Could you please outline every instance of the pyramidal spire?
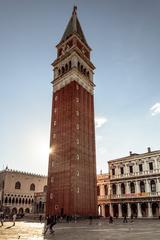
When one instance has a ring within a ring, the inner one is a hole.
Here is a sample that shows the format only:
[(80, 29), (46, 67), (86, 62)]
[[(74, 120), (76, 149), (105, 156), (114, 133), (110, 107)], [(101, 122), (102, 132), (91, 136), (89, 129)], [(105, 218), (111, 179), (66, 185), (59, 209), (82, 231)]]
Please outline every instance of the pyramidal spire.
[(60, 42), (62, 42), (66, 40), (68, 38), (73, 34), (77, 34), (80, 39), (87, 45), (88, 45), (83, 32), (79, 21), (77, 15), (77, 6), (74, 6), (73, 8), (72, 15), (69, 21), (64, 33)]

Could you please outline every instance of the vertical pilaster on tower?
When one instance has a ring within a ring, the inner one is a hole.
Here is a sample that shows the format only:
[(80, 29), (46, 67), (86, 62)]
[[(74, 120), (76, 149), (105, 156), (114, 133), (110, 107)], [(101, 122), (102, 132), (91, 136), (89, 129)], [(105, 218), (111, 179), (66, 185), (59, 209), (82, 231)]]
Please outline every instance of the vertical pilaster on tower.
[(52, 151), (49, 157), (48, 174), (48, 182), (47, 205), (46, 213), (49, 214), (64, 215), (97, 216), (97, 210), (96, 177), (95, 133), (94, 118), (94, 102), (93, 95), (94, 91), (93, 74), (94, 66), (90, 60), (90, 53), (91, 49), (86, 40), (77, 16), (77, 8), (74, 7), (70, 20), (60, 42), (57, 46), (57, 58), (52, 65), (54, 69), (53, 89), (52, 112), (51, 122), (50, 145)]

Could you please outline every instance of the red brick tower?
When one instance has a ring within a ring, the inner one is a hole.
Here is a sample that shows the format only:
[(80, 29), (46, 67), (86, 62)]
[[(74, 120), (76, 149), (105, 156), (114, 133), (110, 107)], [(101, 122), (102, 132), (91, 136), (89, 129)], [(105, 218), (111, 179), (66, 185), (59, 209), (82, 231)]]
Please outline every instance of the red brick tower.
[(51, 153), (49, 158), (48, 177), (48, 183), (47, 206), (46, 213), (49, 214), (90, 216), (88, 215), (97, 216), (96, 177), (95, 135), (94, 118), (94, 105), (93, 92), (94, 90), (93, 75), (94, 66), (90, 60), (90, 53), (91, 49), (87, 43), (77, 17), (76, 7), (74, 7), (72, 15), (66, 29), (60, 42), (57, 46), (57, 58), (53, 63), (54, 70), (53, 91), (52, 113), (50, 141)]

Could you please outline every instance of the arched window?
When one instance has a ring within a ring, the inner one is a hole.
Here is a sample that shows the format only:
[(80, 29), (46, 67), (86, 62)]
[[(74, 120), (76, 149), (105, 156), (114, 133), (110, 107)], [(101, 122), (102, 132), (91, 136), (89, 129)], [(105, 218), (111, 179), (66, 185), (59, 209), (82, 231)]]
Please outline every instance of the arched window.
[(130, 185), (130, 191), (131, 193), (135, 193), (135, 186), (133, 182), (131, 182)]
[(65, 71), (68, 71), (68, 64), (66, 64), (65, 67)]
[(81, 65), (81, 71), (83, 74), (83, 65)]
[(104, 185), (105, 195), (108, 195), (108, 189), (107, 185)]
[(43, 192), (47, 192), (47, 185), (45, 185), (43, 189)]
[(121, 194), (125, 194), (125, 186), (123, 182), (121, 185)]
[(84, 74), (85, 76), (86, 74), (86, 70), (85, 68), (83, 72)]
[(22, 202), (23, 205), (25, 201), (23, 197)]
[(59, 69), (58, 71), (58, 75), (60, 75), (61, 74), (61, 70)]
[(154, 180), (151, 180), (150, 184), (151, 188), (151, 192), (156, 192), (156, 184)]
[(15, 202), (15, 198), (12, 198), (12, 204), (16, 203)]
[(25, 211), (25, 213), (30, 213), (30, 209), (28, 208), (26, 208)]
[(87, 77), (89, 78), (89, 70), (87, 73)]
[(69, 63), (69, 69), (71, 69), (72, 65), (70, 60)]
[(30, 205), (31, 201), (30, 198), (28, 202)]
[(26, 197), (25, 204), (29, 203), (28, 202), (27, 199)]
[(116, 193), (116, 185), (114, 183), (112, 186), (112, 192), (114, 196)]
[(65, 70), (64, 65), (62, 68), (62, 74), (64, 74)]
[(19, 204), (21, 204), (21, 198), (19, 198)]
[(11, 204), (11, 196), (9, 199), (9, 203)]
[(18, 198), (16, 198), (16, 204), (18, 204)]
[(5, 203), (8, 203), (8, 198), (6, 196), (5, 201)]
[(101, 187), (97, 186), (97, 196), (100, 196), (100, 188)]
[(30, 191), (35, 191), (35, 184), (32, 183), (30, 186)]
[(80, 62), (78, 60), (78, 70), (80, 70)]
[(141, 193), (145, 192), (145, 185), (143, 181), (141, 181), (140, 184), (140, 191)]
[(21, 184), (18, 180), (15, 184), (15, 189), (21, 189)]

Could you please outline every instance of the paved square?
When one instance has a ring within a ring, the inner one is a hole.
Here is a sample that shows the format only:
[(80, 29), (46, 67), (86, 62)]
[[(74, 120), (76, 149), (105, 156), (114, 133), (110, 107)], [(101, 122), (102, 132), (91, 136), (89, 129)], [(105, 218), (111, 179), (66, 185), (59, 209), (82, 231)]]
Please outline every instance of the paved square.
[(95, 219), (90, 226), (89, 221), (85, 220), (86, 221), (80, 221), (77, 223), (58, 223), (55, 228), (56, 230), (54, 234), (47, 233), (45, 237), (43, 234), (44, 224), (39, 223), (35, 222), (26, 222), (24, 221), (16, 222), (16, 226), (12, 227), (12, 222), (5, 222), (3, 227), (0, 227), (0, 240), (12, 240), (16, 239), (25, 240), (42, 240), (46, 239), (65, 240), (121, 240), (160, 240), (160, 220), (137, 220), (133, 223), (129, 223), (123, 224), (121, 220), (116, 220), (113, 224), (109, 224), (107, 220), (103, 220), (99, 221)]

